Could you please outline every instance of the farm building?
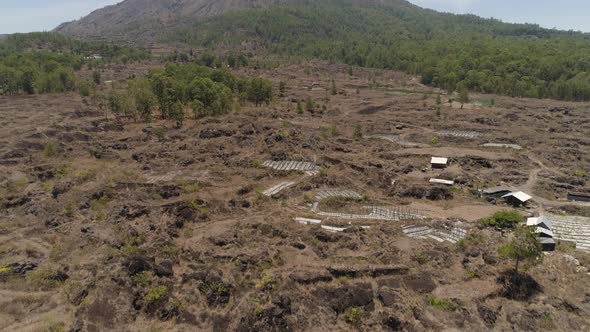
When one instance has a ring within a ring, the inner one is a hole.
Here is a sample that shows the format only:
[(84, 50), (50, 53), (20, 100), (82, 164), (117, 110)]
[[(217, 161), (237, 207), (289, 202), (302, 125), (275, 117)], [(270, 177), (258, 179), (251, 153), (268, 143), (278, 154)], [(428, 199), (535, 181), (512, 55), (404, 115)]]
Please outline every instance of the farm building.
[(512, 192), (501, 197), (503, 198), (510, 204), (514, 206), (522, 206), (526, 204), (532, 197), (529, 195), (521, 191), (517, 192)]
[(584, 202), (590, 202), (590, 194), (586, 193), (587, 194), (577, 193), (568, 193), (567, 199), (571, 201)]
[(542, 246), (544, 251), (551, 251), (555, 250), (555, 246), (556, 244), (554, 238), (553, 227), (551, 222), (548, 218), (543, 215), (536, 218), (527, 218), (527, 226), (536, 227), (535, 231), (538, 235)]
[(501, 186), (497, 186), (495, 187), (487, 188), (482, 191), (483, 196), (486, 197), (495, 198), (499, 198), (504, 196), (512, 192), (509, 187)]
[(448, 158), (436, 157), (432, 157), (431, 162), (431, 167), (440, 169), (442, 168), (446, 168), (448, 164)]

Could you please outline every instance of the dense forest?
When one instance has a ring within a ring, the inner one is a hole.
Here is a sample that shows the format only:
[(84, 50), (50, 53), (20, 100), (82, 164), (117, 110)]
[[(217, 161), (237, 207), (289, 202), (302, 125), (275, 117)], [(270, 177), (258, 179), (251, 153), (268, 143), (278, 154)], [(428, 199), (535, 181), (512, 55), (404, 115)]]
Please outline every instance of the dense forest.
[(106, 62), (120, 62), (124, 63), (146, 59), (150, 56), (147, 51), (135, 48), (123, 47), (105, 43), (86, 42), (67, 38), (55, 33), (10, 34), (0, 42), (0, 95), (46, 93), (71, 91), (75, 89), (77, 85), (76, 76), (74, 72), (81, 69), (83, 65), (96, 66)]
[(296, 0), (262, 9), (251, 9), (229, 12), (223, 15), (201, 20), (187, 20), (177, 25), (161, 39), (196, 46), (224, 49), (245, 45), (281, 55), (312, 57), (353, 65), (400, 70), (421, 75), (423, 83), (454, 91), (463, 87), (473, 91), (524, 97), (551, 98), (566, 100), (590, 100), (590, 34), (545, 29), (529, 24), (509, 24), (493, 19), (483, 19), (475, 16), (445, 14), (420, 8), (403, 1), (374, 2), (366, 4), (351, 0), (330, 0), (318, 1)]

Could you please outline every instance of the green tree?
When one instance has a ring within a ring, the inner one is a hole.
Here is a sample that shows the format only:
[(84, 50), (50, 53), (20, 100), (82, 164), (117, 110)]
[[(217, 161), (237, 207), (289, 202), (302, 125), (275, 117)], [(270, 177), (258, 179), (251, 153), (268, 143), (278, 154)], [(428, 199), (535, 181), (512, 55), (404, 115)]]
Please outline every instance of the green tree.
[(170, 113), (170, 118), (175, 121), (176, 121), (176, 126), (177, 128), (181, 128), (183, 126), (185, 114), (184, 110), (184, 106), (180, 100), (176, 100), (178, 101), (174, 102), (171, 108)]
[(108, 107), (110, 111), (110, 112), (114, 114), (116, 118), (119, 118), (124, 112), (124, 105), (122, 96), (113, 90), (111, 90), (108, 96)]
[(459, 101), (461, 104), (461, 109), (463, 109), (465, 103), (469, 103), (470, 99), (468, 89), (463, 86), (462, 85), (459, 89)]
[(153, 111), (157, 104), (157, 98), (151, 90), (151, 86), (149, 81), (145, 79), (134, 79), (129, 82), (128, 86), (128, 90), (129, 94), (133, 99), (133, 103), (136, 109), (137, 114), (142, 117), (144, 121), (150, 122), (152, 118)]
[(238, 65), (238, 60), (235, 54), (234, 53), (230, 53), (227, 57), (227, 61), (228, 65), (232, 68), (236, 68)]
[(529, 265), (537, 264), (542, 260), (543, 256), (542, 246), (537, 235), (533, 232), (531, 228), (524, 226), (517, 228), (514, 234), (514, 238), (510, 242), (503, 245), (498, 248), (498, 252), (501, 257), (508, 259), (513, 259), (515, 262), (514, 272), (518, 273), (520, 263), (523, 262)]
[(194, 117), (196, 119), (200, 117), (206, 116), (208, 114), (206, 114), (204, 105), (199, 99), (195, 100), (191, 103), (191, 107), (193, 111)]
[(311, 113), (313, 113), (315, 108), (313, 98), (312, 100), (311, 96), (307, 98), (306, 105), (306, 110)]
[(22, 83), (21, 84), (23, 91), (27, 94), (35, 94), (37, 89), (36, 90), (36, 85), (35, 83), (38, 76), (38, 72), (35, 70), (30, 68), (25, 70), (22, 74), (21, 79)]
[(215, 63), (216, 59), (215, 55), (208, 53), (204, 53), (203, 55), (202, 53), (200, 60), (201, 64), (202, 64), (208, 67), (213, 67)]
[(258, 106), (264, 103), (269, 103), (272, 99), (273, 93), (272, 84), (268, 81), (261, 78), (254, 78), (250, 81), (248, 90), (247, 95), (248, 100), (254, 102), (256, 106)]
[(360, 124), (356, 124), (354, 127), (353, 133), (353, 137), (355, 140), (359, 140), (363, 138), (363, 134), (361, 125)]
[(297, 103), (297, 112), (298, 114), (302, 114), (303, 112), (303, 106), (301, 102), (301, 101), (298, 100)]
[(231, 109), (232, 103), (232, 94), (230, 89), (226, 86), (222, 84), (214, 82), (208, 78), (195, 78), (191, 83), (188, 89), (191, 101), (198, 100), (203, 104), (203, 109), (210, 111), (209, 115), (215, 115), (228, 113)]
[(105, 118), (106, 119), (108, 119), (108, 98), (101, 92), (96, 92), (93, 96), (93, 101), (96, 106), (99, 110), (100, 112), (104, 112)]
[(19, 89), (20, 72), (10, 67), (5, 66), (0, 63), (0, 95), (8, 95), (17, 94)]
[(92, 76), (93, 80), (96, 85), (100, 85), (101, 83), (101, 72), (98, 70), (94, 70), (92, 74)]

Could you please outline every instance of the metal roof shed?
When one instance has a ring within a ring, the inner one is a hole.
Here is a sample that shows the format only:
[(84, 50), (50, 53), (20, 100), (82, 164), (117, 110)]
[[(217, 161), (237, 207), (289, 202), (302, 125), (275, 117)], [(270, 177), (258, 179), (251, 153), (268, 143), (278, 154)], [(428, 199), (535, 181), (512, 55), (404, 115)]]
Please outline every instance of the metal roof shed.
[(531, 196), (521, 191), (517, 192), (513, 192), (503, 196), (502, 197), (512, 204), (518, 206), (523, 205), (527, 202), (532, 198)]
[(448, 158), (436, 157), (432, 157), (431, 162), (431, 166), (434, 168), (446, 168), (448, 163)]
[(511, 189), (505, 186), (495, 186), (497, 187), (492, 187), (484, 189), (483, 192), (484, 195), (494, 195), (502, 193), (502, 196), (511, 192)]

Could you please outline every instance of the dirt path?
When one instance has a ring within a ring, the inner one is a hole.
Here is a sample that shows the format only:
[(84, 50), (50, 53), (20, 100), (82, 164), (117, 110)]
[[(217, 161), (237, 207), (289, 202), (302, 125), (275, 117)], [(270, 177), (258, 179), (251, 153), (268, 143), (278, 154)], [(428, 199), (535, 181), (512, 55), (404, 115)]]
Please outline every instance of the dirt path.
[(540, 197), (534, 194), (534, 188), (539, 180), (539, 173), (543, 171), (551, 172), (563, 176), (567, 176), (563, 172), (557, 169), (546, 166), (541, 160), (531, 153), (528, 153), (527, 156), (535, 163), (540, 167), (534, 169), (530, 171), (528, 179), (525, 185), (519, 189), (526, 192), (532, 196), (534, 201), (539, 205), (535, 210), (539, 212), (544, 211), (546, 207), (567, 206), (581, 206), (590, 207), (590, 203), (551, 200)]

